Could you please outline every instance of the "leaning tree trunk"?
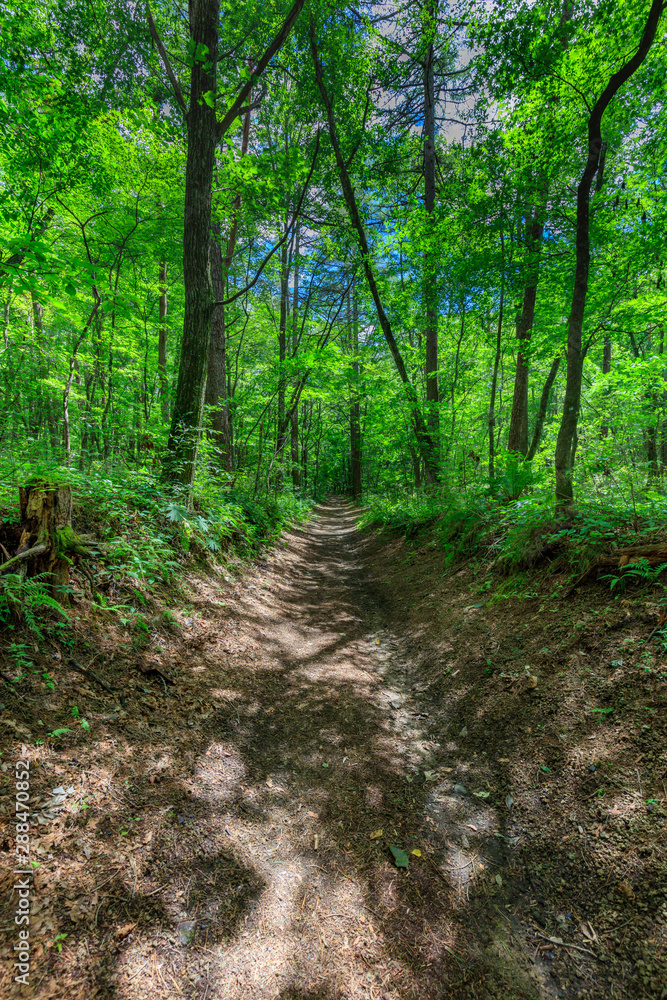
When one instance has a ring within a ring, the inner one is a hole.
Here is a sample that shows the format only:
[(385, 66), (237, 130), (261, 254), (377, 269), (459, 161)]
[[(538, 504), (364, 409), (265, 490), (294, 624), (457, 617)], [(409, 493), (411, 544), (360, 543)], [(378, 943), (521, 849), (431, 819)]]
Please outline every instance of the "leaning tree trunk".
[(573, 502), (573, 470), (581, 396), (583, 367), (582, 334), (588, 287), (590, 263), (590, 202), (593, 180), (598, 174), (597, 189), (602, 187), (605, 148), (601, 134), (602, 117), (614, 96), (639, 68), (646, 57), (653, 43), (663, 9), (662, 0), (653, 0), (639, 45), (634, 55), (612, 76), (591, 110), (587, 124), (588, 156), (577, 191), (576, 242), (576, 263), (570, 315), (568, 323), (567, 375), (563, 414), (555, 451), (556, 505), (567, 505)]
[(438, 456), (436, 445), (425, 420), (415, 388), (411, 381), (403, 358), (381, 299), (379, 287), (373, 270), (368, 242), (350, 174), (348, 163), (343, 155), (334, 114), (334, 101), (326, 87), (323, 64), (318, 53), (314, 25), (311, 21), (310, 32), (310, 42), (316, 81), (327, 118), (329, 136), (334, 154), (343, 195), (352, 225), (355, 230), (364, 273), (374, 303), (377, 316), (402, 384), (414, 428), (420, 454), (424, 464), (426, 476), (429, 485), (437, 484), (440, 476)]

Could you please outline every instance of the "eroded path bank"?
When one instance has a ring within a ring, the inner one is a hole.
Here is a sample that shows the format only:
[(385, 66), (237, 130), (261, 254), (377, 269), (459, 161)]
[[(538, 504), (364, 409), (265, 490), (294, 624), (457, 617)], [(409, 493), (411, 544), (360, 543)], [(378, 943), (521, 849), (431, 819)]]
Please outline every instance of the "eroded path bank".
[[(332, 499), (241, 580), (191, 576), (181, 609), (153, 615), (149, 642), (109, 627), (100, 608), (80, 609), (77, 653), (91, 670), (86, 677), (62, 664), (52, 702), (26, 703), (23, 723), (10, 722), (31, 762), (31, 856), (35, 863), (31, 907), (31, 986), (20, 995), (53, 998), (236, 1000), (570, 1000), (667, 996), (667, 922), (664, 789), (665, 766), (664, 667), (648, 663), (644, 640), (660, 618), (657, 604), (600, 601), (599, 592), (560, 604), (546, 593), (491, 600), (474, 567), (448, 568), (442, 548), (358, 533), (352, 507)], [(9, 813), (1, 798), (3, 930), (12, 929), (13, 845)], [(70, 718), (73, 704), (91, 729), (35, 741), (41, 715)], [(12, 936), (8, 933), (1, 952), (1, 995), (19, 995), (11, 978)], [(10, 794), (11, 750), (2, 763), (1, 794)]]

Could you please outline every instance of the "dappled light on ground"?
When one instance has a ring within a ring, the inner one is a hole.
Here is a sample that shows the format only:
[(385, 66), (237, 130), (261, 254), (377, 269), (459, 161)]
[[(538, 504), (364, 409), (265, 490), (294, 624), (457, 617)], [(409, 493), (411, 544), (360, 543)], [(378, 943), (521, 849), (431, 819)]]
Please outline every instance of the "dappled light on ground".
[[(509, 618), (503, 628), (459, 586), (441, 605), (450, 620), (425, 617), (420, 591), (406, 580), (401, 546), (356, 533), (352, 509), (332, 500), (243, 584), (193, 580), (192, 611), (180, 615), (185, 642), (162, 656), (179, 670), (175, 693), (163, 692), (160, 710), (125, 714), (100, 712), (98, 724), (109, 732), (95, 744), (95, 759), (60, 760), (98, 781), (90, 812), (53, 835), (70, 847), (55, 861), (61, 885), (43, 878), (56, 900), (52, 932), (67, 935), (61, 952), (45, 955), (46, 996), (100, 995), (116, 1000), (186, 996), (195, 1000), (315, 1000), (391, 1000), (622, 997), (620, 985), (646, 968), (649, 987), (665, 952), (665, 922), (657, 883), (663, 856), (644, 831), (661, 817), (645, 811), (647, 773), (640, 791), (610, 787), (635, 737), (628, 723), (586, 721), (579, 731), (571, 720), (582, 712), (582, 674), (563, 677), (560, 711), (546, 698), (547, 668), (533, 665), (535, 689), (509, 656), (491, 673), (485, 648), (500, 648), (525, 623)], [(635, 934), (627, 908), (641, 905), (635, 931), (646, 939), (644, 966), (631, 964), (629, 942), (613, 970), (607, 957), (618, 926)], [(433, 600), (440, 587), (433, 566), (423, 594)], [(47, 768), (56, 766), (57, 751), (34, 749)], [(620, 836), (623, 822), (635, 826), (632, 842)], [(406, 592), (412, 599), (404, 614), (395, 610)], [(522, 637), (518, 657), (529, 656)]]

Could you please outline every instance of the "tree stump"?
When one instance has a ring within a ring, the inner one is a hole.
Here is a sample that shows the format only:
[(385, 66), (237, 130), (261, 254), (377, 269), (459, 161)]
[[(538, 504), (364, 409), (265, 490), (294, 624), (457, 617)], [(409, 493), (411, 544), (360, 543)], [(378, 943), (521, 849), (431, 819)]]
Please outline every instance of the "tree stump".
[(15, 556), (20, 557), (36, 547), (44, 546), (44, 550), (31, 557), (27, 557), (19, 563), (22, 573), (28, 577), (46, 573), (45, 582), (54, 597), (62, 603), (68, 603), (69, 573), (71, 561), (65, 553), (71, 548), (74, 538), (71, 525), (72, 505), (71, 487), (54, 485), (41, 481), (35, 481), (20, 489), (20, 542)]

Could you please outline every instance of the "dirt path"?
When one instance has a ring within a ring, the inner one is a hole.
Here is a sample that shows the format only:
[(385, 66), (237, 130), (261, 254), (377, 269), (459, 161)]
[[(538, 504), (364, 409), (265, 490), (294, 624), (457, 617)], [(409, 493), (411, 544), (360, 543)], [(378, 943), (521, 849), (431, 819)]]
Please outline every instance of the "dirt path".
[[(125, 631), (96, 606), (77, 606), (74, 654), (94, 671), (87, 678), (61, 664), (54, 691), (35, 684), (20, 704), (20, 722), (7, 718), (9, 740), (0, 769), (0, 796), (11, 796), (15, 754), (30, 758), (32, 984), (19, 995), (11, 977), (15, 867), (10, 799), (0, 797), (0, 894), (6, 942), (0, 944), (0, 994), (67, 1000), (500, 1000), (667, 998), (667, 922), (664, 789), (666, 668), (647, 645), (663, 607), (645, 596), (606, 604), (598, 586), (572, 600), (557, 599), (569, 582), (548, 577), (541, 591), (509, 595), (476, 566), (452, 568), (433, 539), (384, 539), (355, 530), (355, 512), (342, 501), (329, 501), (240, 581), (204, 573), (186, 578), (179, 605), (167, 610), (146, 590), (144, 620), (152, 630)], [(85, 716), (89, 731), (70, 721)], [(62, 658), (57, 647), (43, 665)]]
[[(192, 950), (205, 946), (209, 998), (417, 998), (533, 995), (521, 949), (512, 945), (509, 919), (485, 908), (484, 929), (476, 939), (470, 928), (470, 889), (478, 875), (500, 860), (493, 811), (440, 768), (444, 750), (424, 732), (427, 715), (413, 697), (409, 658), (401, 643), (401, 621), (389, 621), (374, 574), (370, 548), (355, 529), (353, 510), (332, 501), (304, 528), (288, 534), (284, 548), (230, 606), (240, 625), (228, 661), (227, 707), (206, 725), (211, 739), (194, 772), (192, 805), (182, 810), (178, 854), (196, 857), (188, 882), (181, 934), (193, 934)], [(390, 850), (391, 845), (408, 853), (409, 871), (396, 867)], [(208, 877), (201, 880), (201, 853), (208, 853)], [(206, 813), (208, 840), (202, 842), (202, 813)]]

